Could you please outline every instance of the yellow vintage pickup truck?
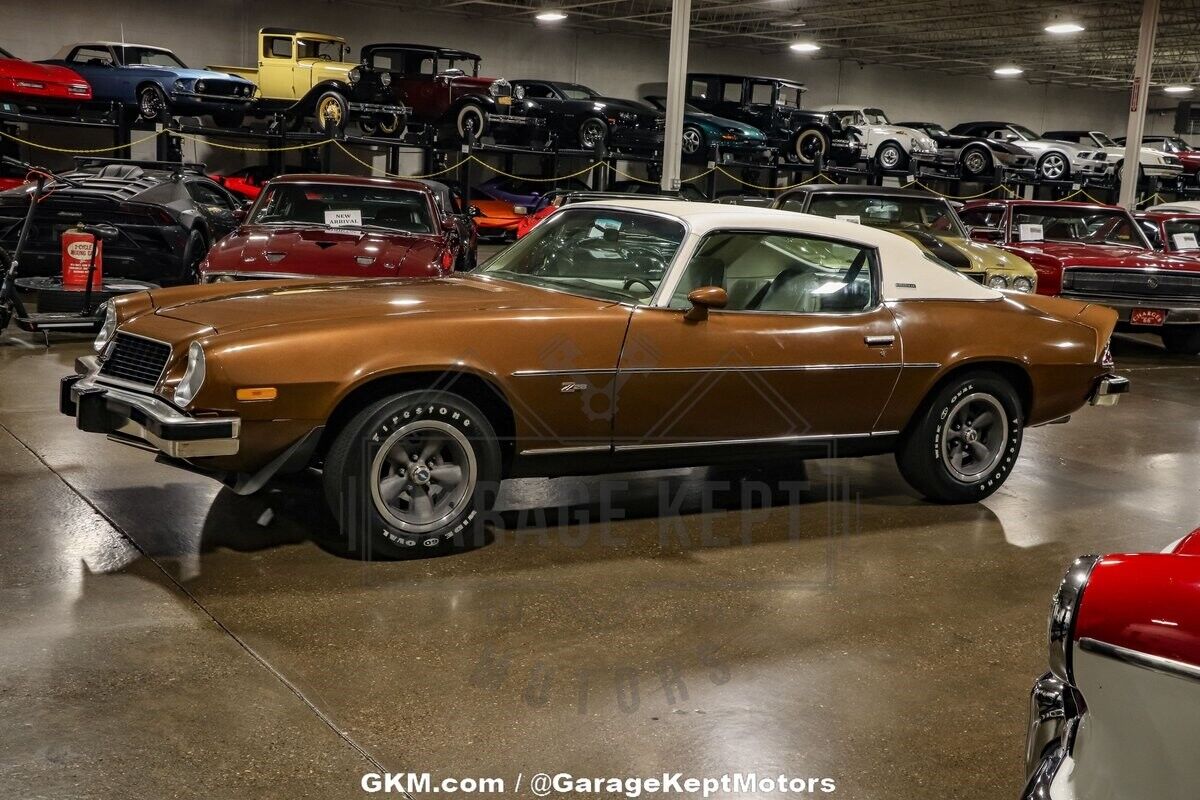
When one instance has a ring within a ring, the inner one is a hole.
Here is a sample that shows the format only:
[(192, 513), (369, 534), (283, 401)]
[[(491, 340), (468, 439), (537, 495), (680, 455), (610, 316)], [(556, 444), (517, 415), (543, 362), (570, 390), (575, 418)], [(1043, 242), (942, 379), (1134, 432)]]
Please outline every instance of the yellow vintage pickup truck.
[(256, 68), (229, 66), (209, 67), (215, 70), (242, 76), (257, 84), (258, 93), (251, 113), (260, 116), (281, 112), (295, 128), (312, 118), (320, 130), (333, 134), (343, 132), (349, 120), (354, 120), (365, 135), (398, 136), (404, 132), (408, 108), (396, 103), (388, 90), (392, 76), (387, 72), (349, 61), (350, 49), (344, 38), (328, 34), (285, 28), (262, 28), (258, 36), (258, 63)]

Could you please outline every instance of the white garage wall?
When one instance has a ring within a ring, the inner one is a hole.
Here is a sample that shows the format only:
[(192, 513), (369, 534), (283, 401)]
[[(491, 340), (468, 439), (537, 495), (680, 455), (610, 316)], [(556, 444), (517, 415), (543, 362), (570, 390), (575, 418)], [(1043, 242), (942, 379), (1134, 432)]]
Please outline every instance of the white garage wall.
[[(406, 12), (384, 2), (329, 2), (322, 0), (224, 0), (103, 2), (95, 0), (57, 0), (39, 5), (22, 0), (0, 0), (0, 44), (23, 58), (48, 58), (64, 44), (85, 39), (115, 39), (172, 47), (188, 64), (254, 64), (257, 28), (267, 26), (305, 27), (345, 35), (354, 48), (373, 41), (403, 41), (450, 45), (481, 53), (486, 74), (511, 78), (536, 77), (577, 80), (609, 95), (637, 97), (662, 86), (667, 64), (667, 41), (576, 32), (568, 28)], [(1119, 135), (1124, 129), (1125, 94), (1029, 84), (1019, 80), (994, 80), (891, 67), (869, 66), (827, 58), (692, 46), (691, 65), (696, 69), (777, 75), (802, 80), (810, 86), (806, 102), (810, 107), (838, 101), (882, 106), (893, 119), (928, 119), (948, 125), (970, 119), (1005, 119), (1022, 123), (1036, 130), (1059, 128), (1099, 128)], [(228, 161), (228, 157), (200, 152), (208, 161)]]

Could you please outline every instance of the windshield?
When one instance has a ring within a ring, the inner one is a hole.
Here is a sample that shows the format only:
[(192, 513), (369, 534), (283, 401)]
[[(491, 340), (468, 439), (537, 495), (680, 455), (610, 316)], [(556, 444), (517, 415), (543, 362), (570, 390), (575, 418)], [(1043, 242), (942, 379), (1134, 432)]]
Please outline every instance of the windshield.
[(782, 106), (792, 108), (800, 108), (803, 91), (800, 87), (785, 85), (779, 85), (776, 100), (776, 104)]
[(558, 84), (557, 88), (567, 99), (576, 100), (587, 100), (599, 97), (599, 94), (593, 90), (585, 86), (574, 84)]
[(432, 233), (434, 229), (429, 206), (423, 193), (410, 190), (328, 184), (279, 184), (268, 189), (258, 201), (248, 221), (253, 224), (271, 224), (298, 223), (319, 226), (357, 228), (371, 228), (416, 233)]
[(1106, 134), (1102, 132), (1093, 131), (1089, 133), (1091, 137), (1097, 145), (1103, 148), (1115, 148), (1120, 147), (1117, 143)]
[(479, 269), (482, 274), (545, 288), (554, 288), (599, 299), (620, 302), (647, 303), (656, 291), (685, 235), (684, 225), (677, 221), (639, 212), (603, 208), (568, 207), (544, 221), (523, 238), (496, 255)]
[(1026, 127), (1014, 124), (1007, 127), (1012, 132), (1016, 133), (1021, 139), (1028, 141), (1033, 141), (1041, 138), (1035, 133)]
[(889, 125), (890, 123), (885, 113), (881, 110), (868, 108), (863, 111), (868, 123), (875, 125)]
[(347, 47), (344, 42), (328, 40), (297, 40), (297, 59), (317, 58), (329, 61), (340, 61), (344, 60)]
[[(954, 211), (946, 202), (935, 198), (848, 196), (829, 194), (813, 196), (809, 204), (808, 213), (829, 218), (841, 219), (896, 232), (922, 232), (940, 236), (967, 238), (966, 232)], [(784, 201), (784, 210), (799, 211), (803, 203), (802, 199)]]
[(186, 68), (185, 64), (169, 51), (158, 49), (134, 47), (123, 47), (123, 63), (127, 65), (134, 65), (153, 66), (169, 68)]
[(946, 137), (951, 136), (944, 127), (937, 125), (924, 125), (923, 130), (929, 135), (935, 137)]
[(1117, 245), (1144, 248), (1144, 243), (1131, 218), (1124, 211), (1095, 209), (1086, 207), (1048, 206), (1022, 206), (1014, 210), (1011, 223), (1013, 238), (1023, 242), (1040, 241), (1074, 242), (1093, 245)]

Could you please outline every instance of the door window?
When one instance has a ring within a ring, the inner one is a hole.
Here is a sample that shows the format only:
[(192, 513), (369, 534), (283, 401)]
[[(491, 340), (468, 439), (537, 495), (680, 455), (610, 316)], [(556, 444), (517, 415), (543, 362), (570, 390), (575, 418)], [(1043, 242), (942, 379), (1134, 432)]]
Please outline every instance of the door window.
[(743, 86), (741, 81), (726, 81), (722, 83), (721, 94), (722, 100), (726, 102), (737, 103), (741, 103), (743, 94)]
[(555, 99), (555, 95), (548, 85), (536, 84), (524, 84), (527, 98), (536, 99)]
[(188, 183), (186, 188), (190, 195), (197, 204), (207, 207), (212, 207), (220, 211), (232, 211), (234, 206), (230, 198), (222, 191), (215, 186), (211, 186), (201, 181)]
[(775, 88), (773, 84), (769, 83), (751, 83), (751, 103), (758, 105), (770, 105), (774, 102)]
[(292, 39), (289, 37), (264, 37), (264, 41), (263, 45), (265, 58), (291, 59), (292, 55)]
[(868, 310), (875, 305), (872, 275), (873, 251), (853, 244), (785, 233), (754, 231), (724, 231), (708, 235), (701, 243), (689, 262), (671, 299), (671, 308), (688, 308), (687, 295), (694, 289), (706, 286), (722, 287), (729, 294), (726, 310), (775, 313), (842, 313)]
[(107, 48), (95, 47), (80, 47), (73, 51), (69, 59), (70, 62), (94, 65), (113, 65), (113, 57), (111, 53)]

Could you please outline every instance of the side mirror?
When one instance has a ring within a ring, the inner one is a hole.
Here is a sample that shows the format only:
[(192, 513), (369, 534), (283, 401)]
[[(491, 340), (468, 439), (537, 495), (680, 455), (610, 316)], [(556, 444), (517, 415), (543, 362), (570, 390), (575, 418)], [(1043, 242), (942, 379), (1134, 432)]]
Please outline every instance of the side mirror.
[(470, 205), (467, 209), (467, 215), (473, 218), (476, 217), (482, 216), (482, 212), (478, 207), (474, 205)]
[(999, 242), (1003, 241), (1004, 235), (1003, 230), (999, 228), (985, 227), (972, 227), (969, 231), (971, 239), (983, 242)]
[(245, 222), (248, 217), (250, 204), (246, 204), (232, 211), (233, 218), (239, 223)]
[(712, 286), (704, 286), (692, 290), (687, 297), (692, 306), (685, 314), (685, 319), (691, 322), (699, 322), (707, 319), (710, 309), (722, 309), (728, 304), (728, 296), (726, 290), (720, 287)]
[(457, 223), (454, 217), (448, 215), (443, 217), (442, 216), (441, 225), (443, 230), (449, 232), (457, 231)]

